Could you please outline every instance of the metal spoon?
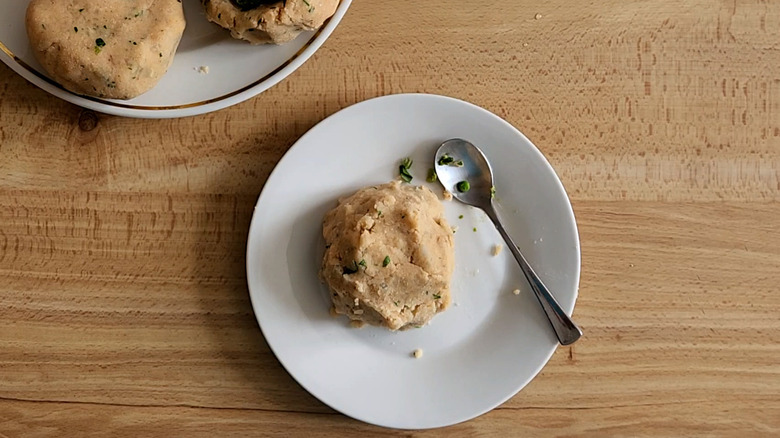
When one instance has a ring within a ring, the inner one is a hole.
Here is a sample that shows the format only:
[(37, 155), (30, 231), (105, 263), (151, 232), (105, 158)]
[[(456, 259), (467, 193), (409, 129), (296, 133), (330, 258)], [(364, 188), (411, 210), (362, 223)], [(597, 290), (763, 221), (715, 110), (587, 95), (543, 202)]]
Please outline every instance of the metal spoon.
[(464, 203), (482, 209), (492, 221), (517, 261), (543, 309), (561, 345), (570, 345), (582, 337), (582, 332), (563, 310), (529, 264), (504, 228), (493, 205), (494, 188), (492, 171), (488, 162), (481, 150), (469, 142), (461, 139), (452, 139), (444, 142), (437, 151), (434, 164), (435, 171), (439, 180), (454, 197)]

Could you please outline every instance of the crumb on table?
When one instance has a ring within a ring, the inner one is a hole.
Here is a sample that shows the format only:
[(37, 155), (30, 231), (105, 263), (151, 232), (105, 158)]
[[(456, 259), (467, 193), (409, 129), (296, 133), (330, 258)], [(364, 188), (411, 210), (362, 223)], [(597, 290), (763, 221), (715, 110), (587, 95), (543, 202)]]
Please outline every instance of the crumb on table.
[(413, 355), (416, 358), (421, 358), (423, 355), (423, 350), (419, 348), (414, 350)]

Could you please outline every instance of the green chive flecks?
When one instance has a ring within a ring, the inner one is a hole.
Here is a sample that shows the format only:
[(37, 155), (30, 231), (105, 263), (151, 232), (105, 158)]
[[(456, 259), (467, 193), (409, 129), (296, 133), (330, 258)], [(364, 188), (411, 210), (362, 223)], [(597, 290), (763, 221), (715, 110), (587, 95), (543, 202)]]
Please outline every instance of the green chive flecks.
[(360, 262), (356, 263), (360, 266), (364, 268), (366, 268), (367, 265), (365, 259), (361, 259)]
[(343, 267), (343, 274), (354, 274), (354, 273), (358, 272), (358, 266), (357, 262), (353, 261), (353, 266), (347, 266)]
[(399, 167), (399, 171), (401, 178), (404, 182), (410, 183), (413, 178), (409, 170), (412, 166), (413, 162), (411, 158), (408, 157), (403, 159)]
[(436, 182), (438, 178), (436, 173), (434, 169), (433, 168), (429, 168), (427, 177), (426, 181), (430, 183), (432, 183)]
[(101, 38), (97, 38), (95, 42), (94, 52), (97, 54), (99, 54), (104, 46), (106, 45), (105, 41)]
[(391, 262), (391, 260), (389, 256), (386, 256), (383, 261), (383, 267), (387, 267)]
[(441, 299), (441, 295), (439, 294), (433, 294), (433, 298), (436, 299)]
[(447, 154), (443, 154), (440, 158), (437, 163), (442, 166), (445, 165), (449, 165), (453, 163), (455, 159)]

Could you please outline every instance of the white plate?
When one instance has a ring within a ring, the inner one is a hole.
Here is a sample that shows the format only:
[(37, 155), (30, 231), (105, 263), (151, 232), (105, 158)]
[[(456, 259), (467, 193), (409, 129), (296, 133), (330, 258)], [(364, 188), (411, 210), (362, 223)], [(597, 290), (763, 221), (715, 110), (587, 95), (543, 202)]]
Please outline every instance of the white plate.
[[(508, 250), (492, 257), (491, 248), (502, 240), (482, 212), (453, 201), (445, 202), (447, 220), (458, 229), (455, 235), (456, 267), (452, 282), (454, 304), (423, 328), (394, 333), (378, 327), (349, 328), (346, 319), (330, 317), (328, 292), (316, 277), (324, 249), (320, 220), (338, 199), (362, 187), (395, 179), (401, 157), (412, 156), (414, 183), (423, 183), (439, 143), (456, 136), (480, 145), (494, 168), (500, 212), (510, 233), (567, 313), (571, 314), (577, 294), (580, 269), (579, 241), (573, 212), (561, 182), (539, 150), (516, 129), (492, 113), (465, 102), (441, 96), (411, 94), (387, 96), (363, 102), (336, 113), (310, 130), (289, 150), (269, 178), (257, 203), (248, 238), (247, 271), (251, 301), (265, 338), (284, 367), (309, 392), (333, 408), (356, 419), (382, 426), (409, 429), (433, 428), (465, 421), (495, 408), (520, 390), (540, 371), (557, 347), (556, 338)], [(424, 356), (416, 360), (410, 354), (419, 347)], [(523, 292), (518, 296), (511, 292), (518, 287)], [(442, 187), (429, 184), (439, 194)]]
[[(333, 31), (349, 8), (352, 0), (342, 0), (334, 16), (317, 32), (306, 32), (290, 43), (278, 46), (274, 45), (255, 46), (232, 39), (227, 31), (207, 21), (199, 0), (183, 0), (187, 24), (183, 37), (171, 67), (155, 88), (137, 98), (125, 101), (95, 98), (78, 95), (66, 90), (49, 78), (32, 53), (26, 34), (24, 18), (28, 1), (16, 0), (0, 0), (0, 59), (24, 78), (46, 91), (71, 103), (103, 113), (132, 117), (153, 118), (185, 117), (211, 112), (242, 102), (264, 91), (279, 82), (297, 69), (320, 47)], [(209, 74), (198, 73), (200, 66), (208, 66)]]

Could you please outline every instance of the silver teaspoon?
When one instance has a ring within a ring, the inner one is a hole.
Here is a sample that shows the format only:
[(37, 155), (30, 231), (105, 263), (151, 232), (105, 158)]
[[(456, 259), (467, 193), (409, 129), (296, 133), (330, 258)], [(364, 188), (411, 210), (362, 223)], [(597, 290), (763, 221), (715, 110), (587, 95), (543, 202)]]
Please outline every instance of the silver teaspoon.
[(563, 310), (529, 264), (504, 228), (493, 205), (494, 186), (491, 167), (480, 149), (469, 142), (461, 139), (452, 139), (444, 142), (437, 151), (434, 164), (436, 175), (445, 188), (452, 193), (455, 198), (468, 205), (482, 209), (491, 220), (503, 238), (519, 265), (543, 309), (561, 345), (570, 345), (582, 337), (582, 332)]

